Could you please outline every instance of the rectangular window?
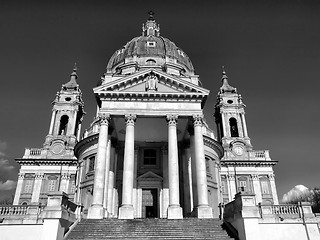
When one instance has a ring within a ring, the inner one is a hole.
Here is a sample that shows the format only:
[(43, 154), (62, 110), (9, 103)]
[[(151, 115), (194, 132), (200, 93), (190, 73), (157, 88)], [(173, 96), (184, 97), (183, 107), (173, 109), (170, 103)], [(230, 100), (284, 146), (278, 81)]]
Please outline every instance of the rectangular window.
[(264, 180), (264, 181), (259, 182), (261, 183), (261, 190), (262, 194), (270, 194), (269, 183), (268, 182)]
[(94, 171), (95, 165), (95, 156), (91, 156), (90, 158), (89, 156), (89, 161), (88, 172), (93, 171)]
[(70, 194), (74, 194), (76, 189), (75, 180), (72, 180), (70, 183), (71, 187), (70, 185)]
[(33, 180), (25, 180), (24, 194), (25, 193), (32, 193), (33, 184)]
[(48, 192), (54, 192), (56, 189), (56, 180), (48, 180)]
[(155, 149), (145, 149), (144, 152), (144, 156), (143, 161), (144, 165), (156, 165), (157, 163), (157, 150)]

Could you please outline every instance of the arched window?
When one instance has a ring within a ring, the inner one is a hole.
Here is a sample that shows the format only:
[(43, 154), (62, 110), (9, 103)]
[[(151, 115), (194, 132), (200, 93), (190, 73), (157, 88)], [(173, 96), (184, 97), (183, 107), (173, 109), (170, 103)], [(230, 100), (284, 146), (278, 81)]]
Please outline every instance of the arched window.
[(148, 59), (146, 62), (147, 65), (155, 65), (156, 63), (157, 62), (153, 59)]
[(67, 128), (69, 117), (67, 115), (63, 115), (60, 120), (60, 126), (58, 135), (66, 135)]
[(231, 137), (239, 137), (238, 129), (237, 124), (237, 120), (234, 118), (230, 118), (229, 121), (230, 129)]

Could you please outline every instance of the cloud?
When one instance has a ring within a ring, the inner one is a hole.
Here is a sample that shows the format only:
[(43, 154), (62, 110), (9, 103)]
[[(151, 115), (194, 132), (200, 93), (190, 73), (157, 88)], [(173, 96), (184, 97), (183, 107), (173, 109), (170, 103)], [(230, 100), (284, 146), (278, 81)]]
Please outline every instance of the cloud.
[(0, 169), (4, 170), (5, 171), (11, 170), (15, 168), (13, 165), (11, 165), (9, 160), (5, 159), (0, 159)]
[(12, 180), (8, 180), (4, 182), (0, 181), (0, 191), (4, 191), (11, 190), (15, 189), (17, 182)]
[(310, 196), (311, 196), (312, 192), (313, 191), (308, 189), (308, 188), (303, 185), (298, 185), (293, 188), (287, 193), (283, 195), (282, 201), (283, 203), (287, 203), (303, 201), (307, 201)]

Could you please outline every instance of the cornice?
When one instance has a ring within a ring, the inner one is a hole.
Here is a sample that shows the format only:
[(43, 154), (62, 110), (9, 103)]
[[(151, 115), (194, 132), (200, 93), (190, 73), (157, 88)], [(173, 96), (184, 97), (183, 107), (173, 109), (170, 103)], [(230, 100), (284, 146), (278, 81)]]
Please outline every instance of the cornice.
[(207, 136), (203, 135), (203, 137), (204, 145), (207, 146), (212, 149), (217, 150), (218, 155), (220, 159), (222, 158), (224, 154), (224, 150), (221, 144), (215, 140)]
[(248, 166), (254, 166), (258, 167), (262, 166), (263, 167), (270, 166), (274, 166), (279, 162), (275, 160), (270, 160), (266, 161), (264, 160), (260, 161), (256, 160), (221, 160), (221, 165), (222, 167), (233, 166), (239, 166), (243, 167)]
[(84, 148), (87, 148), (87, 144), (93, 144), (95, 140), (96, 141), (97, 141), (99, 137), (99, 135), (97, 132), (96, 134), (88, 136), (89, 137), (85, 138), (78, 142), (74, 148), (74, 153), (77, 158), (78, 158), (80, 154)]
[(77, 159), (27, 159), (19, 158), (14, 160), (21, 165), (31, 165), (35, 166), (44, 165), (61, 165), (76, 166), (78, 161)]

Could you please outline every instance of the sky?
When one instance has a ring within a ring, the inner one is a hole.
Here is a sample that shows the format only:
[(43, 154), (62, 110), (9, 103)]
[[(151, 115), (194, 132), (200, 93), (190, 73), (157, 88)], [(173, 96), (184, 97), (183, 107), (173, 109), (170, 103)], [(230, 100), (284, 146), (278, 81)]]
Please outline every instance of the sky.
[(320, 109), (319, 103), (320, 49), (320, 1), (230, 1), (165, 1), (120, 1), (12, 1), (0, 1), (0, 111), (0, 200), (13, 194), (19, 168), (13, 159), (22, 157), (26, 147), (41, 147), (49, 130), (52, 105), (56, 92), (60, 90), (62, 84), (68, 82), (75, 62), (78, 67), (78, 82), (83, 93), (86, 114), (83, 124), (83, 129), (87, 128), (95, 115), (96, 105), (92, 90), (105, 71), (108, 62), (113, 53), (133, 38), (140, 35), (142, 24), (147, 20), (150, 9), (155, 12), (155, 18), (161, 29), (161, 35), (171, 40), (189, 56), (205, 88), (211, 91), (204, 110), (206, 120), (211, 128), (216, 129), (213, 115), (217, 92), (221, 85), (221, 66), (225, 66), (230, 85), (236, 87), (246, 105), (246, 118), (249, 136), (255, 150), (270, 150), (271, 158), (280, 162), (274, 167), (279, 198), (295, 186), (301, 184), (309, 188), (320, 187), (319, 130)]

